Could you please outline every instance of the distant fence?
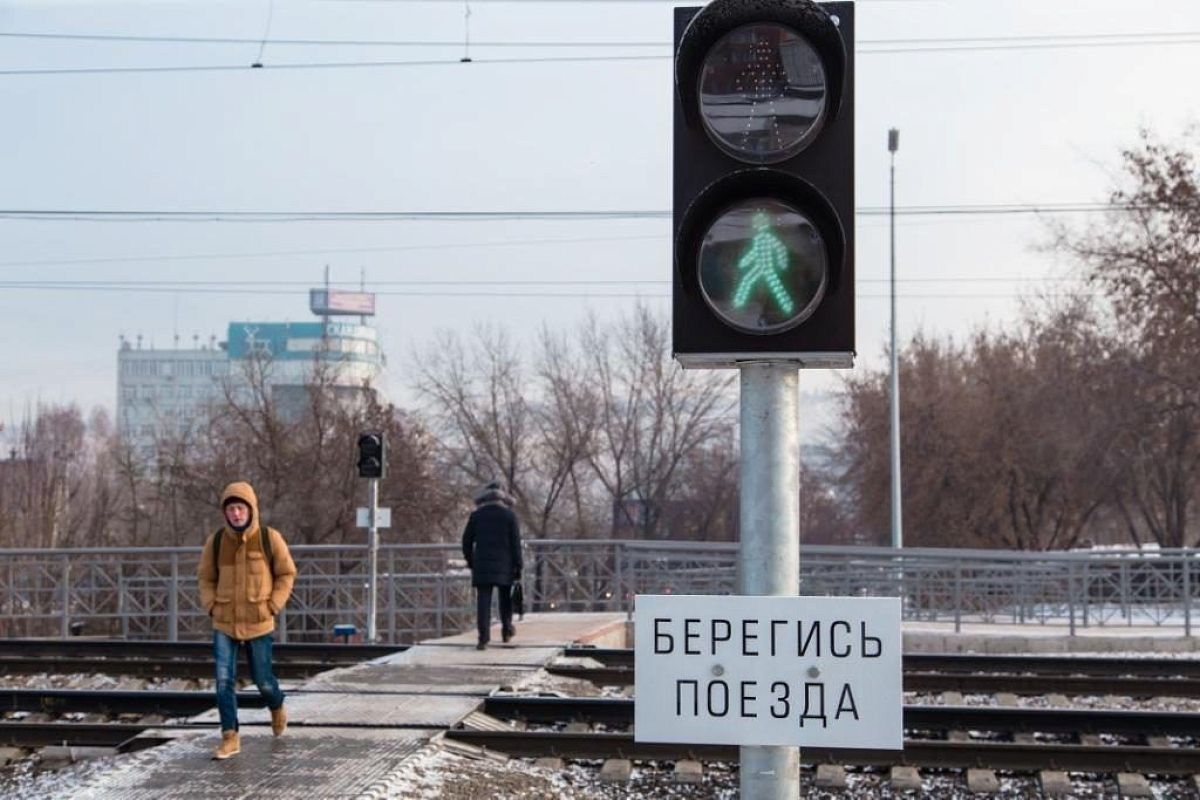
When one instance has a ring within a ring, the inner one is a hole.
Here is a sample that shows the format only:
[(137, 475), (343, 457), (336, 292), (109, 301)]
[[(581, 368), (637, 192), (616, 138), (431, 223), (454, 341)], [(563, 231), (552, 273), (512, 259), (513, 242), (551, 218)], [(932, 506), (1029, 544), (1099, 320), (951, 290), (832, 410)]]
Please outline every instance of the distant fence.
[[(1195, 550), (1128, 552), (1031, 553), (987, 550), (852, 548), (817, 546), (802, 548), (800, 594), (902, 597), (905, 619), (954, 623), (1033, 624), (1056, 627), (1073, 636), (1082, 626), (1153, 626), (1191, 635), (1200, 559)], [(198, 640), (210, 634), (209, 618), (199, 606), (195, 577), (199, 547), (114, 549), (0, 550), (0, 637), (98, 635), (140, 639)], [(534, 540), (526, 543), (524, 586), (529, 610), (586, 611), (628, 611), (636, 594), (732, 594), (736, 589), (737, 544), (600, 540)], [(382, 641), (405, 643), (466, 630), (473, 626), (474, 606), (468, 573), (457, 545), (383, 545), (378, 562), (377, 626)], [(327, 641), (335, 624), (351, 623), (366, 631), (367, 551), (364, 545), (292, 546), (298, 572), (293, 597), (280, 619), (279, 640)]]

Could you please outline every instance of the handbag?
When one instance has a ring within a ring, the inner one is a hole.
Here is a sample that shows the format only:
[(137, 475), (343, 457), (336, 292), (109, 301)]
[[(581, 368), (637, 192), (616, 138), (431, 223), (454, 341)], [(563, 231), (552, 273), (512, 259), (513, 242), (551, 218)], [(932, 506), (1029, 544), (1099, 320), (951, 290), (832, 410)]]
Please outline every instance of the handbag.
[(510, 592), (513, 612), (517, 614), (521, 620), (523, 620), (525, 609), (525, 603), (522, 582), (516, 581), (511, 585)]

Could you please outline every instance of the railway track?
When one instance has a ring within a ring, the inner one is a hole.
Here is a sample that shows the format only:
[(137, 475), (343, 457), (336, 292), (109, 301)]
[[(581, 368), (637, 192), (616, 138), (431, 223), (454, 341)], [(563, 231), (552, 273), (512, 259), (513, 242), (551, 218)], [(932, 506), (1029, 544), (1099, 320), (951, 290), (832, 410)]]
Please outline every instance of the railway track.
[[(151, 678), (212, 678), (212, 644), (205, 642), (139, 642), (108, 640), (61, 640), (9, 639), (0, 641), (0, 675), (48, 673), (94, 673)], [(274, 645), (273, 656), (276, 676), (286, 679), (306, 678), (335, 667), (346, 666), (404, 650), (402, 646), (289, 643)]]
[[(903, 688), (905, 692), (926, 693), (956, 691), (966, 694), (991, 694), (1004, 692), (1022, 695), (1041, 695), (1055, 693), (1070, 695), (1117, 695), (1139, 697), (1200, 697), (1200, 659), (1136, 659), (1081, 657), (910, 654), (903, 657)], [(587, 648), (570, 648), (564, 655), (591, 658), (605, 665), (594, 667), (566, 664), (549, 666), (547, 671), (560, 676), (584, 680), (600, 685), (627, 686), (634, 684), (633, 656), (631, 650), (611, 650)]]
[[(1200, 678), (1200, 658), (1183, 659), (1161, 658), (1119, 658), (1099, 656), (1009, 655), (975, 654), (938, 654), (913, 653), (902, 656), (905, 672), (1000, 672), (1025, 674), (1115, 676), (1135, 674), (1147, 677), (1187, 677)], [(563, 655), (569, 657), (589, 657), (608, 667), (634, 669), (634, 653), (632, 649), (614, 648), (572, 647), (564, 650)]]
[[(822, 748), (802, 748), (802, 763), (877, 767), (903, 765), (924, 768), (970, 768), (983, 766), (999, 770), (1027, 771), (1054, 770), (1103, 773), (1132, 772), (1167, 775), (1186, 775), (1200, 772), (1200, 750), (1189, 748), (1111, 745), (1092, 746), (1078, 744), (938, 741), (906, 739), (902, 751), (882, 751)], [(596, 759), (737, 761), (737, 746), (635, 742), (632, 733), (568, 733), (533, 731), (498, 731), (454, 729), (446, 732), (446, 738), (516, 757), (529, 758), (551, 756), (574, 759)]]

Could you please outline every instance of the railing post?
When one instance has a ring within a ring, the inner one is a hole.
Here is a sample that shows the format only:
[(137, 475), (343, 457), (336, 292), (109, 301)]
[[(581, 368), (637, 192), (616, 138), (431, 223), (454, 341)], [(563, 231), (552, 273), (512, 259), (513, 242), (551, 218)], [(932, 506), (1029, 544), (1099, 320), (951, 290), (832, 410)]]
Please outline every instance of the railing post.
[(616, 610), (625, 610), (626, 601), (625, 600), (626, 596), (624, 584), (623, 553), (623, 548), (619, 541), (614, 543), (615, 575), (615, 583), (616, 599), (617, 603)]
[(168, 637), (170, 642), (177, 642), (179, 638), (179, 621), (178, 617), (179, 607), (179, 574), (178, 551), (172, 551), (170, 555), (170, 592), (168, 600)]
[[(1082, 570), (1083, 582), (1082, 591), (1083, 595), (1082, 608), (1082, 624), (1085, 628), (1089, 626), (1090, 581), (1090, 560), (1085, 555)], [(1098, 618), (1103, 623), (1103, 615), (1101, 614)]]
[(395, 569), (395, 550), (391, 548), (388, 552), (388, 580), (386, 585), (388, 594), (388, 642), (393, 643), (397, 642), (396, 631), (396, 617), (397, 613), (396, 602)]
[(961, 560), (955, 559), (954, 599), (954, 627), (955, 633), (961, 633), (962, 584), (962, 565)]
[(438, 580), (437, 587), (437, 609), (435, 617), (436, 621), (435, 625), (436, 629), (435, 633), (436, 637), (441, 638), (444, 634), (444, 620), (446, 612), (446, 580), (444, 575)]
[(118, 572), (117, 579), (117, 586), (118, 596), (117, 601), (118, 611), (118, 615), (120, 619), (122, 639), (129, 639), (129, 629), (128, 602), (126, 594), (126, 586), (124, 572), (124, 562), (119, 560), (117, 568)]
[(1190, 561), (1188, 551), (1185, 549), (1182, 550), (1182, 582), (1183, 600), (1184, 632), (1187, 637), (1191, 637), (1191, 598), (1190, 575)]
[(61, 626), (61, 638), (68, 638), (70, 629), (70, 596), (71, 566), (69, 556), (64, 554), (61, 558), (62, 563), (61, 574), (62, 603)]
[(1074, 559), (1068, 562), (1068, 574), (1067, 593), (1069, 624), (1069, 635), (1073, 637), (1076, 633), (1075, 608), (1075, 574), (1076, 568)]

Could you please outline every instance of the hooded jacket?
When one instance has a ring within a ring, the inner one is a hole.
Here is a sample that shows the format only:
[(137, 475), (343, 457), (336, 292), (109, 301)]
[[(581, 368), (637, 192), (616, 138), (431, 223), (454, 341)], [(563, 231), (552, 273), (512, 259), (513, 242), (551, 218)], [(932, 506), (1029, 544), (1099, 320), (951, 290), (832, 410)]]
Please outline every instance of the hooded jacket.
[[(249, 525), (240, 534), (225, 523), (220, 530), (207, 537), (200, 559), (198, 573), (201, 606), (211, 615), (214, 628), (239, 641), (249, 640), (272, 632), (275, 628), (274, 618), (285, 605), (292, 591), (296, 569), (285, 541), (277, 531), (261, 525), (257, 497), (249, 482), (234, 482), (227, 486), (221, 496), (222, 517), (226, 502), (232, 499), (240, 500), (250, 507)], [(273, 574), (262, 545), (263, 535), (271, 536)], [(213, 544), (217, 536), (223, 537), (219, 551), (220, 567), (213, 562)]]

